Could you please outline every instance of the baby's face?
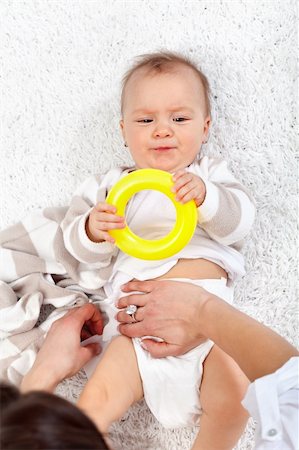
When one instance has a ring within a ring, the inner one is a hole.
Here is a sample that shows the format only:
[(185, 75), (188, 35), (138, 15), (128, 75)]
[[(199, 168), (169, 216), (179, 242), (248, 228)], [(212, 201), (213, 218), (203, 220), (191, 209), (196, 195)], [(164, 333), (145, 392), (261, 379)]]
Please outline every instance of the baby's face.
[(190, 68), (183, 66), (177, 68), (175, 72), (156, 74), (144, 74), (141, 70), (133, 74), (126, 87), (123, 111), (123, 118), (120, 123), (124, 139), (138, 168), (153, 168), (173, 172), (186, 167), (193, 162), (201, 147), (202, 143), (207, 137), (210, 121), (210, 117), (205, 114), (205, 106), (204, 93), (201, 82), (195, 73)]

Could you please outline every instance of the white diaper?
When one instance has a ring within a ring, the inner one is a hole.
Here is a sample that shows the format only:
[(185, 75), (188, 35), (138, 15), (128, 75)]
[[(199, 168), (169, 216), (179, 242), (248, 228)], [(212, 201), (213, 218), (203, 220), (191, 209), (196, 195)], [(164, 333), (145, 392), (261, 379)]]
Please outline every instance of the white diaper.
[[(199, 399), (199, 389), (201, 382), (203, 370), (203, 362), (213, 346), (213, 342), (209, 340), (200, 345), (183, 355), (178, 357), (154, 358), (145, 350), (141, 346), (141, 339), (137, 338), (132, 340), (134, 345), (143, 386), (144, 397), (152, 413), (165, 428), (175, 428), (198, 424), (201, 409)], [(118, 310), (114, 304), (120, 296), (130, 295), (116, 291), (109, 293), (108, 297), (98, 302), (108, 321), (105, 326), (103, 336), (94, 336), (84, 341), (83, 345), (93, 342), (100, 342), (103, 350), (107, 347), (113, 337), (119, 335), (117, 328), (118, 323), (115, 318)], [(172, 278), (172, 280), (191, 283), (199, 286), (214, 294), (230, 303), (233, 301), (233, 288), (227, 285), (226, 278), (197, 280), (182, 278)], [(88, 377), (92, 374), (103, 353), (93, 359), (83, 367)]]
[[(144, 397), (149, 408), (158, 421), (166, 428), (173, 428), (198, 425), (201, 408), (199, 400), (199, 389), (201, 382), (203, 370), (203, 363), (208, 354), (213, 346), (213, 342), (209, 340), (200, 345), (183, 355), (178, 357), (154, 358), (145, 350), (141, 346), (141, 339), (132, 339), (137, 357), (139, 369), (142, 380), (144, 393)], [(232, 304), (233, 296), (233, 288), (228, 286), (226, 278), (216, 279), (194, 280), (190, 279), (180, 278), (175, 281), (188, 282), (197, 285), (216, 295)]]

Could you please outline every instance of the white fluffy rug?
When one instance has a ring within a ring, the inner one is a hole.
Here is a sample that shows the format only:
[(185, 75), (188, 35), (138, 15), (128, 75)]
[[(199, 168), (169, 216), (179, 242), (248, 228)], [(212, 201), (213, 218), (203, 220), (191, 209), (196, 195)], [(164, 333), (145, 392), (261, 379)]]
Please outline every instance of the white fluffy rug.
[[(248, 275), (237, 285), (236, 306), (275, 329), (293, 343), (297, 334), (296, 273), (296, 163), (295, 159), (296, 65), (296, 26), (297, 12), (295, 0), (273, 1), (250, 0), (236, 1), (174, 0), (170, 1), (72, 0), (2, 0), (0, 4), (2, 21), (1, 33), (2, 70), (4, 74), (2, 97), (2, 144), (0, 169), (1, 191), (1, 229), (37, 208), (49, 205), (62, 205), (68, 202), (75, 187), (92, 172), (103, 172), (109, 168), (130, 161), (118, 131), (120, 78), (135, 55), (163, 48), (178, 51), (191, 56), (207, 74), (211, 84), (214, 123), (209, 141), (204, 150), (207, 154), (221, 155), (228, 160), (233, 171), (253, 193), (257, 204), (257, 219), (245, 249)], [(132, 408), (121, 421), (113, 426), (111, 437), (113, 449), (134, 450), (188, 450), (194, 437), (194, 430), (165, 430), (154, 420), (143, 403)], [(78, 396), (84, 382), (84, 375), (80, 374), (59, 386), (59, 393), (72, 399)], [(242, 450), (253, 448), (253, 428), (251, 424), (236, 448)]]

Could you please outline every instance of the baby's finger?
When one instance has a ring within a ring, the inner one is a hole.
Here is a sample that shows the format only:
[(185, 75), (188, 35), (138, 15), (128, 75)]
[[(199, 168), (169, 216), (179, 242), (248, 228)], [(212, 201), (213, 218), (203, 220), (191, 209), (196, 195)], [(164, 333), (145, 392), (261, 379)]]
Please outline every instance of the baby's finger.
[(191, 182), (193, 178), (192, 174), (186, 172), (180, 176), (175, 182), (172, 188), (173, 193), (177, 193), (182, 187)]
[(102, 231), (100, 232), (99, 233), (99, 239), (101, 240), (105, 240), (103, 241), (109, 242), (113, 244), (115, 243), (115, 240), (108, 232)]
[(98, 222), (118, 222), (123, 223), (125, 219), (124, 218), (123, 216), (119, 216), (117, 215), (111, 214), (104, 212), (98, 212), (94, 215), (94, 219)]
[(106, 222), (96, 222), (95, 227), (97, 229), (103, 231), (107, 231), (115, 229), (122, 229), (126, 227), (125, 223), (123, 222), (108, 222), (104, 221)]
[[(194, 194), (197, 188), (194, 182), (190, 181), (181, 187), (179, 189), (176, 193), (176, 200), (178, 201), (182, 201), (183, 198), (189, 195), (189, 193), (192, 193), (192, 195)], [(195, 198), (191, 196), (189, 199)]]
[(111, 205), (105, 202), (100, 202), (96, 204), (95, 209), (100, 212), (109, 212), (113, 214), (115, 214), (117, 212), (117, 208), (113, 205)]
[(195, 191), (196, 190), (192, 190), (185, 193), (186, 194), (181, 194), (178, 200), (183, 204), (188, 202), (192, 200), (194, 200), (195, 196), (196, 196)]
[(173, 182), (176, 182), (179, 178), (187, 173), (185, 170), (186, 169), (181, 169), (179, 170), (173, 174), (172, 178)]
[(179, 201), (182, 203), (186, 203), (189, 201), (194, 200), (197, 207), (199, 207), (203, 202), (205, 198), (205, 193), (196, 187), (188, 192), (186, 192), (186, 194), (181, 197)]

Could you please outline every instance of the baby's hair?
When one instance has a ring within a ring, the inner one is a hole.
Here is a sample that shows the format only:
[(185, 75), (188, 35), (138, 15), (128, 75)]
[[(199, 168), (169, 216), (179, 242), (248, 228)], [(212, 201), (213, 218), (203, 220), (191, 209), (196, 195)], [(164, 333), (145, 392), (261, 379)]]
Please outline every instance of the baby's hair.
[(148, 73), (165, 73), (173, 71), (174, 68), (179, 65), (183, 65), (192, 69), (199, 78), (203, 87), (207, 115), (210, 115), (211, 111), (210, 101), (209, 97), (210, 89), (208, 79), (198, 67), (188, 58), (177, 53), (165, 51), (155, 53), (145, 54), (137, 56), (135, 64), (126, 72), (122, 80), (121, 107), (121, 113), (123, 114), (126, 87), (132, 75), (140, 69), (146, 69)]

